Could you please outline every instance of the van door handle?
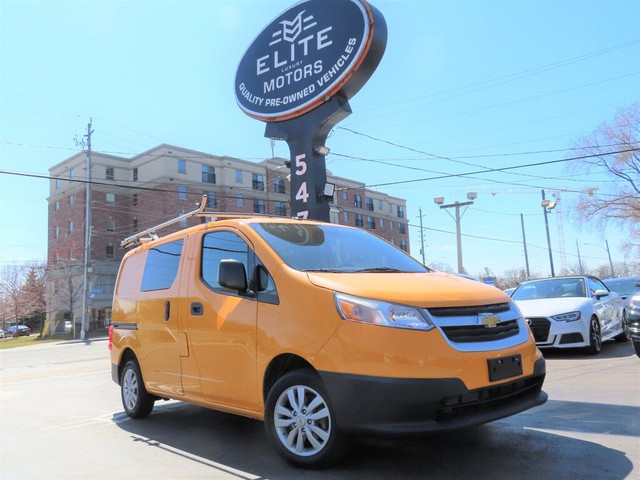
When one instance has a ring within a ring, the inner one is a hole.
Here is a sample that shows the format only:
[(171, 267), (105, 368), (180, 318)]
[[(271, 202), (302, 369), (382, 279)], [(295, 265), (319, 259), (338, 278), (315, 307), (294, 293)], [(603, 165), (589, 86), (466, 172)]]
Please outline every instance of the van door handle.
[(170, 317), (170, 301), (167, 300), (165, 303), (165, 314), (164, 321), (167, 322), (169, 321)]
[(201, 303), (197, 302), (193, 302), (192, 304), (191, 302), (191, 314), (196, 316), (200, 316), (203, 315), (203, 306)]

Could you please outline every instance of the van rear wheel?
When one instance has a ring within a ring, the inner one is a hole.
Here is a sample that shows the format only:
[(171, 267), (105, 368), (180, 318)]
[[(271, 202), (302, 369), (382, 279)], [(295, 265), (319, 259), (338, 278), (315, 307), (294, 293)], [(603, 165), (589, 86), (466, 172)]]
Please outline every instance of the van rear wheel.
[(333, 410), (321, 380), (312, 370), (298, 370), (286, 374), (275, 383), (267, 395), (265, 418), (265, 425), (269, 438), (281, 456), (294, 465), (309, 467), (325, 467), (339, 459), (345, 451), (344, 438), (337, 428)]
[(155, 397), (149, 394), (145, 389), (140, 368), (136, 360), (129, 360), (125, 365), (122, 372), (121, 381), (121, 393), (122, 403), (126, 414), (132, 418), (143, 418), (149, 415), (154, 407)]

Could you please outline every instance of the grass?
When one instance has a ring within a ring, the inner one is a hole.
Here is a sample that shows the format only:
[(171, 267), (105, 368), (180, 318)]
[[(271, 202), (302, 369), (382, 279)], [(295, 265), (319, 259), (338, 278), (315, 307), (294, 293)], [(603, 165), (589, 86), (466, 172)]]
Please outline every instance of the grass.
[(22, 336), (14, 338), (9, 336), (4, 339), (0, 338), (0, 350), (26, 346), (31, 345), (36, 345), (45, 343), (58, 342), (66, 339), (58, 336), (50, 337), (44, 338), (46, 339), (41, 339), (39, 334), (33, 334), (29, 336)]

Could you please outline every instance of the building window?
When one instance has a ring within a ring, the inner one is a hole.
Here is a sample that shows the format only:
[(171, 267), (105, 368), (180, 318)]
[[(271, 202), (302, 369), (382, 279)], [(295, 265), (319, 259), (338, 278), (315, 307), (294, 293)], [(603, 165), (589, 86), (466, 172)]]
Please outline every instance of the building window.
[(73, 169), (72, 168), (69, 172), (69, 178), (74, 178), (75, 176), (75, 170)]
[(406, 231), (405, 224), (400, 222), (398, 223), (399, 229), (399, 233), (402, 234), (406, 234)]
[(400, 243), (400, 248), (405, 251), (407, 251), (407, 247), (406, 240), (401, 240)]
[(355, 225), (358, 227), (363, 227), (363, 216), (360, 214), (356, 214), (355, 219)]
[(139, 219), (135, 218), (133, 220), (133, 229), (134, 233), (138, 231), (138, 220)]
[(60, 227), (56, 226), (54, 228), (54, 237), (55, 239), (59, 238), (59, 228)]
[(215, 168), (213, 166), (203, 165), (202, 166), (202, 182), (205, 183), (210, 183), (215, 184), (216, 182)]
[(69, 221), (68, 224), (68, 234), (71, 234), (73, 231), (74, 226), (73, 221)]
[(240, 184), (243, 183), (243, 171), (238, 169), (236, 169), (235, 172), (235, 181)]
[(181, 200), (186, 200), (187, 198), (187, 188), (184, 186), (179, 186), (178, 189), (178, 198)]
[(58, 189), (60, 188), (61, 184), (61, 180), (58, 178), (56, 178), (55, 181), (55, 188)]
[(60, 203), (57, 199), (54, 203), (54, 211), (58, 211), (60, 207)]
[(114, 180), (114, 168), (112, 167), (106, 167), (106, 176), (105, 174), (106, 180)]
[(74, 204), (75, 197), (72, 193), (68, 198), (68, 205), (71, 206)]
[(264, 214), (265, 212), (265, 207), (264, 200), (262, 199), (254, 199), (253, 205), (253, 209), (254, 213)]
[[(182, 227), (186, 227), (187, 225), (187, 219), (183, 219), (179, 221), (179, 225)], [(180, 215), (184, 215), (184, 211), (182, 211), (181, 210)]]
[(133, 169), (133, 181), (138, 181), (138, 168), (136, 167), (134, 168)]
[(283, 178), (282, 178), (277, 177), (274, 181), (274, 192), (277, 193), (282, 193), (282, 194), (286, 193), (285, 183)]
[(372, 216), (368, 216), (367, 219), (367, 228), (371, 229), (375, 229), (376, 227), (375, 220)]
[(111, 244), (110, 244), (106, 246), (105, 255), (107, 259), (113, 259), (114, 257), (114, 246)]
[(348, 194), (347, 192), (343, 192), (342, 194), (342, 198), (345, 202), (348, 201)]
[(384, 219), (380, 218), (379, 223), (381, 228), (384, 228)]
[(388, 206), (388, 213), (391, 214), (393, 213), (393, 204), (389, 203)]
[(398, 204), (397, 211), (397, 216), (400, 218), (405, 218), (404, 207), (399, 205)]
[(374, 208), (373, 199), (369, 198), (366, 198), (365, 201), (366, 210), (370, 211), (374, 211)]
[(376, 201), (378, 202), (378, 210), (382, 210), (383, 208), (383, 201), (381, 200)]
[(137, 206), (138, 204), (138, 194), (136, 193), (135, 192), (132, 196), (132, 204), (133, 206)]
[(105, 199), (107, 204), (114, 205), (115, 203), (115, 194), (113, 193), (106, 193), (105, 195)]
[(344, 213), (343, 211), (343, 220), (345, 224), (348, 224), (349, 220), (349, 213), (345, 211)]
[(362, 200), (360, 195), (356, 194), (355, 196), (354, 194), (354, 206), (357, 208), (362, 208)]
[(178, 167), (178, 173), (187, 173), (186, 166), (186, 161), (182, 159), (178, 159), (177, 161)]
[(107, 219), (106, 224), (106, 230), (109, 232), (115, 232), (115, 220), (113, 219)]
[(203, 191), (203, 195), (207, 195), (207, 200), (206, 207), (215, 208), (217, 208), (217, 200), (215, 192), (209, 191)]
[(285, 203), (277, 200), (275, 203), (275, 214), (279, 216), (285, 216), (287, 215)]
[(238, 194), (236, 197), (236, 204), (238, 207), (242, 207), (244, 205), (243, 196), (242, 194)]
[(264, 176), (260, 174), (253, 174), (252, 177), (252, 186), (253, 190), (257, 190), (264, 191)]

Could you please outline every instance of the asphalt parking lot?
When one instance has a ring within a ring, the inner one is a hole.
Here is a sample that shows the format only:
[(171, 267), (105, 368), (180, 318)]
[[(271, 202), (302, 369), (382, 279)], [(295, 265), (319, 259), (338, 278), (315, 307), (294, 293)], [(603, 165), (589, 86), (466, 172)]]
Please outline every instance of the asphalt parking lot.
[(299, 470), (282, 462), (270, 448), (261, 422), (172, 401), (158, 403), (151, 416), (143, 420), (130, 420), (122, 411), (118, 387), (111, 381), (108, 354), (104, 340), (84, 343), (51, 344), (0, 351), (0, 405), (2, 438), (0, 456), (3, 479), (176, 479), (370, 479), (374, 478), (431, 479), (624, 479), (640, 479), (640, 359), (633, 354), (632, 344), (606, 343), (600, 356), (591, 357), (575, 352), (546, 352), (547, 376), (545, 387), (550, 399), (545, 405), (515, 416), (475, 428), (414, 438), (356, 439), (344, 460), (327, 471)]

